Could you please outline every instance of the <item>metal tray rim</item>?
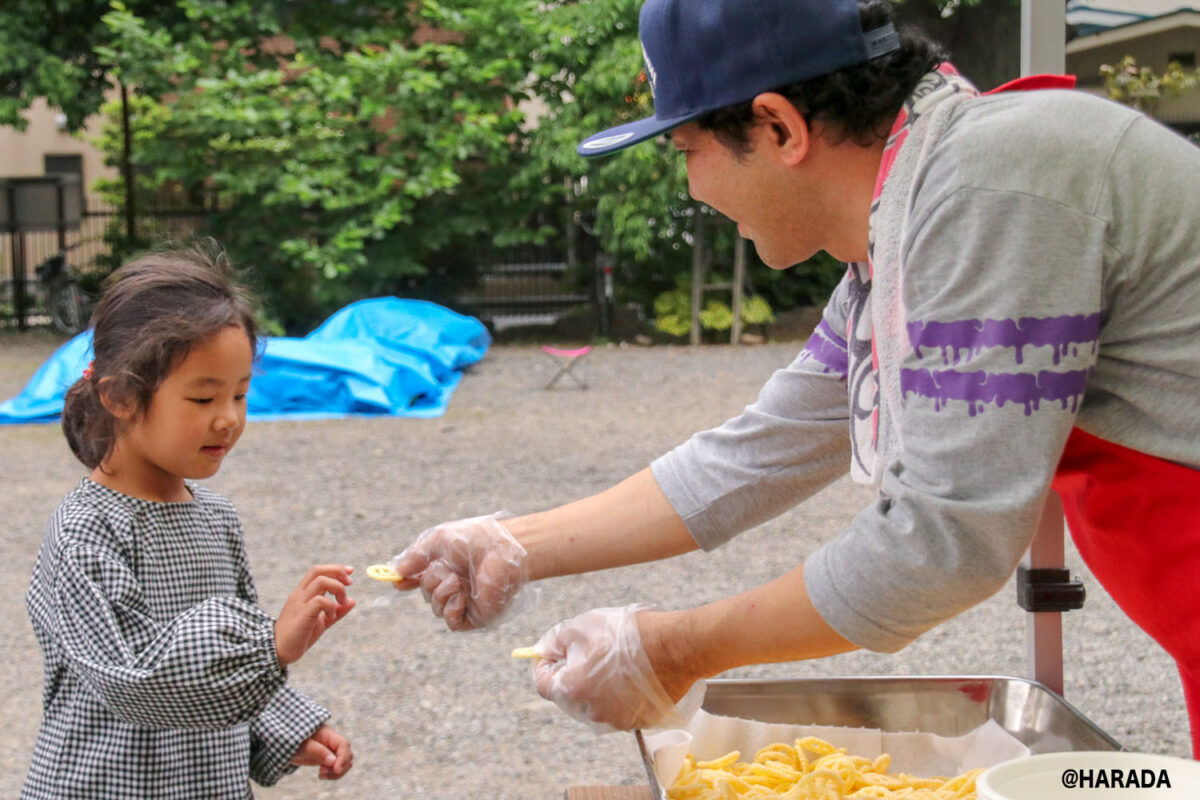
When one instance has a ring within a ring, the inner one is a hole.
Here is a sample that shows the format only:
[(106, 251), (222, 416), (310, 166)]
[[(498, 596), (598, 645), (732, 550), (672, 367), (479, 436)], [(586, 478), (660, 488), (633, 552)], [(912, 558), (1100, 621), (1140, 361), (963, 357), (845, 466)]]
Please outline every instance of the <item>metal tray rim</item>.
[[(944, 674), (940, 675), (900, 675), (870, 676), (860, 675), (784, 678), (716, 678), (706, 681), (709, 686), (737, 685), (744, 686), (778, 686), (840, 682), (870, 684), (876, 685), (891, 683), (916, 682), (926, 683), (976, 681), (1009, 684), (1024, 684), (1043, 692), (1055, 702), (1061, 704), (1082, 723), (1103, 739), (1107, 740), (1118, 751), (1123, 749), (1120, 744), (1097, 726), (1062, 696), (1040, 681), (1026, 677), (995, 674)], [(646, 748), (642, 733), (639, 729), (635, 733), (641, 759), (646, 771), (650, 787), (655, 800), (666, 800), (666, 789), (658, 783), (650, 755)]]

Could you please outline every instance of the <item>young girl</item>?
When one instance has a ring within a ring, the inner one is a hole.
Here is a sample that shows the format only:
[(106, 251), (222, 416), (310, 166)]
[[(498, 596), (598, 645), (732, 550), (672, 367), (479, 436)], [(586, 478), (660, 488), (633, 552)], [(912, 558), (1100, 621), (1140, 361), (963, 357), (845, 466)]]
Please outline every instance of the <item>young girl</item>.
[(330, 712), (286, 685), (287, 668), (354, 607), (346, 592), (352, 568), (339, 565), (313, 567), (290, 596), (276, 620), (258, 608), (237, 513), (228, 500), (191, 481), (214, 475), (242, 432), (257, 338), (250, 303), (225, 275), (225, 260), (199, 250), (149, 255), (124, 266), (113, 275), (94, 314), (94, 361), (67, 394), (62, 424), (72, 451), (91, 471), (53, 513), (35, 567), (26, 603), (44, 656), (44, 717), (21, 798), (251, 798), (249, 779), (268, 786), (300, 765), (318, 765), (320, 778), (339, 779), (352, 765), (349, 742), (324, 724)]

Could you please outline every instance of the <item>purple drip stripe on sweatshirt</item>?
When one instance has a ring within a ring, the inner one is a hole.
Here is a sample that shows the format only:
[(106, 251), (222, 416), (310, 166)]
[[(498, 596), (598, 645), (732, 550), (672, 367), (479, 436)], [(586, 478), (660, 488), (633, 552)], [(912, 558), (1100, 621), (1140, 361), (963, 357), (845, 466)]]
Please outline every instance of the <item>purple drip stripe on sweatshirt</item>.
[(910, 392), (934, 400), (936, 412), (953, 400), (966, 402), (969, 415), (974, 416), (991, 403), (1001, 408), (1007, 403), (1023, 404), (1026, 417), (1039, 408), (1041, 401), (1058, 401), (1062, 409), (1070, 408), (1072, 412), (1076, 412), (1085, 389), (1089, 370), (1076, 370), (1064, 372), (1042, 371), (1035, 373), (989, 373), (981, 371), (965, 372), (954, 370), (916, 370), (902, 369), (900, 376), (902, 396), (906, 399)]
[[(986, 348), (1013, 348), (1015, 364), (1023, 364), (1025, 348), (1051, 347), (1055, 366), (1067, 355), (1077, 356), (1081, 345), (1095, 353), (1099, 335), (1100, 313), (1039, 318), (1026, 317), (1015, 320), (970, 319), (951, 322), (913, 322), (906, 325), (915, 356), (922, 357), (922, 349), (940, 348), (943, 365), (958, 364), (965, 358), (974, 357)], [(1002, 407), (1007, 403), (1023, 405), (1026, 416), (1039, 408), (1042, 401), (1058, 401), (1060, 408), (1076, 411), (1085, 389), (1089, 370), (990, 373), (982, 371), (903, 369), (900, 374), (902, 395), (906, 398), (911, 393), (934, 400), (938, 412), (951, 401), (965, 401), (970, 416), (974, 416), (988, 405)]]
[(802, 361), (811, 358), (824, 366), (826, 373), (834, 373), (846, 378), (848, 371), (847, 341), (838, 335), (826, 320), (822, 319), (807, 342), (800, 359)]
[(951, 322), (911, 322), (906, 325), (911, 345), (918, 358), (922, 357), (922, 348), (940, 348), (944, 364), (957, 364), (963, 359), (963, 350), (973, 357), (986, 347), (1010, 347), (1015, 349), (1015, 362), (1022, 365), (1025, 347), (1053, 347), (1053, 364), (1058, 364), (1063, 356), (1078, 354), (1079, 345), (1090, 345), (1091, 352), (1095, 353), (1100, 327), (1100, 313), (1084, 315), (1070, 315), (1042, 318), (1024, 317), (1016, 320), (970, 319)]

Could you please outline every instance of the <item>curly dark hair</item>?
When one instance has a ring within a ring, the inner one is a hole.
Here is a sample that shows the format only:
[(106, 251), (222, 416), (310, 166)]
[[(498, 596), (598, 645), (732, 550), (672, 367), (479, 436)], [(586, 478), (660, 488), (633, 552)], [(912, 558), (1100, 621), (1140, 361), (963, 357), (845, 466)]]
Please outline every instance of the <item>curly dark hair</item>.
[[(943, 48), (916, 29), (898, 25), (900, 48), (863, 64), (775, 89), (799, 110), (809, 125), (819, 121), (829, 126), (842, 138), (866, 146), (886, 137), (893, 121), (907, 98), (923, 76), (948, 57)], [(711, 132), (735, 154), (746, 154), (750, 149), (748, 131), (756, 122), (751, 100), (709, 112), (697, 119), (700, 128)], [(869, 32), (895, 20), (891, 0), (859, 0), (859, 12), (863, 30)]]
[(102, 392), (109, 403), (129, 404), (141, 415), (148, 407), (152, 396), (169, 373), (197, 342), (229, 325), (241, 327), (247, 334), (253, 353), (258, 351), (258, 333), (253, 304), (247, 292), (232, 279), (232, 269), (225, 254), (213, 240), (205, 240), (190, 248), (146, 254), (116, 270), (107, 280), (104, 291), (92, 317), (94, 359), (88, 372), (70, 387), (63, 402), (62, 427), (72, 451), (85, 466), (95, 469), (110, 455), (118, 432), (116, 420), (101, 401)]

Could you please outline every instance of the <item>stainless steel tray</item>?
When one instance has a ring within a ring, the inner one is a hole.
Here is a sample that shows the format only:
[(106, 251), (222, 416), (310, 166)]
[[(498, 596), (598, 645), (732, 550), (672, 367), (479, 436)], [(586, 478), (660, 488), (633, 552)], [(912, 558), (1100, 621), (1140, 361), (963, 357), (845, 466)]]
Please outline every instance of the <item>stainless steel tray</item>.
[[(1035, 753), (1121, 750), (1120, 745), (1056, 693), (1034, 680), (1003, 676), (900, 677), (856, 677), (778, 680), (709, 680), (703, 708), (710, 713), (776, 723), (878, 728), (887, 731), (918, 731), (945, 736), (964, 735), (991, 719)], [(637, 738), (654, 798), (665, 798), (665, 792), (658, 783), (640, 734)]]

